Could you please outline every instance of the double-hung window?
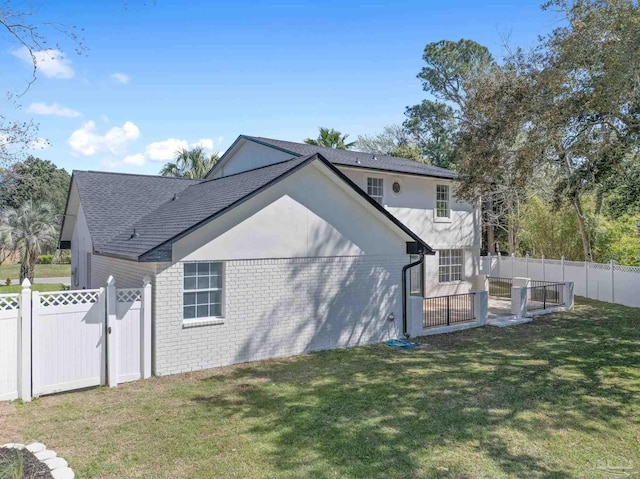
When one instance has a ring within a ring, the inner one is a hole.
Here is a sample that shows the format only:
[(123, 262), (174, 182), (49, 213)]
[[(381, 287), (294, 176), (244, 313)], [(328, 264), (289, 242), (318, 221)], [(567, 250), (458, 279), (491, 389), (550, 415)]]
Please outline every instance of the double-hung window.
[(370, 197), (375, 200), (378, 204), (383, 205), (383, 178), (377, 178), (367, 177), (367, 192)]
[(463, 281), (463, 251), (459, 249), (453, 249), (449, 250), (439, 250), (439, 282), (442, 283), (458, 281)]
[[(423, 296), (422, 280), (424, 273), (424, 263), (421, 264), (410, 269), (410, 295), (415, 296)], [(410, 262), (412, 263), (417, 261), (421, 258), (416, 255), (410, 255)]]
[(184, 263), (183, 288), (183, 320), (195, 320), (209, 318), (223, 318), (223, 300), (224, 270), (222, 262), (193, 262), (195, 263)]
[(449, 185), (436, 185), (436, 218), (445, 218), (445, 219), (450, 217), (450, 209), (449, 205), (450, 201), (450, 196)]

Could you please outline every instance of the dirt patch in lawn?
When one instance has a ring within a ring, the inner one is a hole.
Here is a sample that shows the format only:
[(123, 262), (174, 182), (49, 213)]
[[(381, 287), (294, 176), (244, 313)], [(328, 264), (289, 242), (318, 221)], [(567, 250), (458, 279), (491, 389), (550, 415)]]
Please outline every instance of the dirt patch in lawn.
[(22, 439), (21, 431), (15, 410), (15, 405), (7, 402), (0, 402), (0, 423), (3, 427), (0, 427), (0, 445), (10, 442), (20, 442)]

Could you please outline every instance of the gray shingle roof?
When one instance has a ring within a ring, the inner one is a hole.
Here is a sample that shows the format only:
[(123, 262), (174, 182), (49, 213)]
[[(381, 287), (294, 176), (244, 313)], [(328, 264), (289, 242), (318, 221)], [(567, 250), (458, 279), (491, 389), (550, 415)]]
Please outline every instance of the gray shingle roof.
[(315, 153), (320, 153), (333, 164), (352, 167), (379, 170), (448, 179), (457, 179), (458, 175), (450, 170), (402, 158), (383, 155), (375, 155), (376, 159), (371, 153), (366, 153), (349, 150), (341, 150), (280, 140), (242, 135), (241, 137), (286, 151), (296, 155), (309, 155)]
[[(174, 201), (173, 194), (164, 196), (164, 201), (133, 222), (128, 222), (127, 226), (107, 242), (95, 249), (99, 253), (116, 255), (135, 259), (173, 239), (186, 233), (203, 222), (212, 219), (229, 207), (259, 191), (274, 181), (293, 171), (313, 158), (307, 156), (244, 172), (212, 180), (198, 181), (181, 190)], [(136, 236), (132, 236), (135, 228)]]
[(319, 160), (354, 189), (359, 194), (412, 238), (430, 250), (422, 240), (355, 185), (323, 156), (315, 153), (236, 174), (209, 180), (188, 180), (164, 177), (85, 171), (74, 171), (73, 178), (78, 188), (82, 205), (93, 242), (95, 253), (141, 261), (171, 261), (171, 246), (173, 242), (246, 200), (302, 167), (315, 160)]
[(96, 249), (102, 248), (107, 241), (116, 234), (157, 208), (161, 204), (170, 200), (173, 196), (202, 181), (167, 177), (90, 171), (73, 171), (73, 180), (77, 186), (88, 228)]

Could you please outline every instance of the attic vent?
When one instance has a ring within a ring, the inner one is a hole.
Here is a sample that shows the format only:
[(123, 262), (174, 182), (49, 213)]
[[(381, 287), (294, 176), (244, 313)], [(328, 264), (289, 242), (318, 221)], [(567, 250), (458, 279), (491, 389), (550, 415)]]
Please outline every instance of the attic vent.
[(139, 235), (134, 227), (132, 235), (131, 234), (130, 239), (132, 239), (138, 237)]

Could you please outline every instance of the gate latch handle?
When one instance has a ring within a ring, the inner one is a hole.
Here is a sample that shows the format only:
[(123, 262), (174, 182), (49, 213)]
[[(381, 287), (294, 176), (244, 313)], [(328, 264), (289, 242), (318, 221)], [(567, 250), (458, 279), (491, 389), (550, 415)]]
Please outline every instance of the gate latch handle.
[(112, 330), (111, 326), (110, 325), (107, 329), (108, 334), (111, 334)]

